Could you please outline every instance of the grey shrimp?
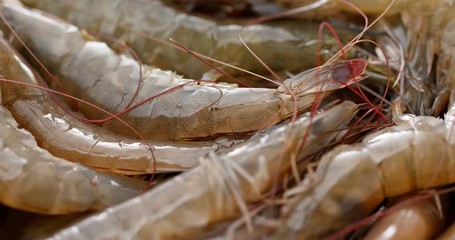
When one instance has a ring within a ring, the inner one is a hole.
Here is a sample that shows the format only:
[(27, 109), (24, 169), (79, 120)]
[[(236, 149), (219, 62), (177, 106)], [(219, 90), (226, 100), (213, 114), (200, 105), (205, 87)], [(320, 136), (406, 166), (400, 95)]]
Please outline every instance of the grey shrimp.
[[(150, 239), (164, 239), (184, 237), (195, 238), (203, 231), (207, 224), (227, 220), (239, 215), (242, 208), (238, 201), (244, 201), (248, 203), (261, 200), (265, 192), (270, 189), (274, 179), (282, 175), (290, 165), (290, 156), (310, 154), (319, 150), (337, 134), (334, 130), (344, 127), (356, 113), (356, 105), (351, 102), (344, 102), (324, 112), (318, 114), (311, 120), (308, 114), (300, 118), (296, 122), (284, 124), (273, 128), (264, 133), (259, 133), (230, 152), (225, 154), (218, 155), (212, 154), (203, 160), (199, 166), (176, 177), (160, 185), (139, 197), (131, 200), (85, 220), (56, 234), (52, 239), (102, 239), (114, 237), (123, 238)], [(303, 151), (296, 152), (303, 142)], [(302, 138), (310, 131), (304, 144)]]
[[(173, 73), (143, 65), (144, 79), (137, 97), (133, 105), (144, 100), (147, 101), (121, 117), (147, 138), (180, 140), (212, 138), (221, 135), (245, 133), (256, 131), (285, 120), (295, 112), (294, 106), (297, 105), (298, 111), (303, 111), (309, 107), (319, 95), (318, 91), (326, 92), (343, 87), (361, 79), (367, 64), (363, 59), (353, 59), (328, 65), (296, 75), (284, 82), (297, 96), (296, 102), (283, 85), (277, 89), (255, 88), (241, 88), (228, 84), (201, 83), (179, 77)], [(5, 4), (2, 11), (16, 30), (20, 34), (50, 70), (59, 75), (69, 94), (76, 96), (114, 113), (123, 111), (135, 94), (135, 87), (129, 82), (138, 81), (139, 71), (138, 63), (125, 55), (118, 55), (104, 43), (85, 39), (88, 37), (74, 26), (60, 20), (48, 17), (42, 12), (34, 11), (12, 4)], [(114, 131), (124, 134), (131, 134), (131, 130), (127, 129), (116, 121), (110, 121), (104, 125)], [(102, 113), (81, 105), (84, 113), (93, 119), (101, 119), (105, 117)], [(317, 85), (311, 84), (304, 85), (310, 81), (315, 81)], [(149, 96), (159, 96), (148, 101)]]
[[(0, 82), (2, 93), (3, 105), (11, 111), (21, 127), (31, 132), (40, 146), (45, 148), (54, 155), (74, 162), (78, 162), (101, 171), (129, 174), (141, 174), (155, 172), (166, 172), (186, 170), (197, 165), (199, 158), (204, 157), (208, 152), (217, 150), (223, 146), (229, 147), (233, 142), (227, 139), (218, 139), (219, 144), (215, 142), (183, 142), (151, 140), (147, 141), (148, 147), (144, 142), (112, 133), (99, 126), (84, 124), (71, 117), (44, 91), (8, 82)], [(0, 38), (0, 67), (0, 75), (4, 78), (18, 81), (29, 84), (38, 85), (37, 77), (22, 59), (9, 45), (6, 41)], [(153, 157), (150, 150), (148, 146), (152, 147)]]
[(415, 190), (440, 186), (455, 182), (455, 144), (453, 130), (454, 125), (455, 107), (446, 116), (446, 121), (434, 117), (409, 115), (405, 114), (396, 120), (399, 125), (386, 128), (370, 135), (361, 143), (352, 146), (342, 145), (337, 147), (323, 156), (316, 172), (316, 176), (303, 182), (300, 186), (302, 190), (283, 210), (284, 222), (276, 234), (277, 238), (292, 238), (307, 239), (322, 238), (347, 225), (368, 215), (387, 197), (394, 197)]
[(139, 180), (108, 174), (98, 173), (79, 164), (70, 162), (52, 155), (47, 151), (38, 146), (33, 136), (27, 131), (20, 128), (11, 114), (4, 106), (0, 106), (0, 201), (4, 204), (11, 207), (32, 212), (48, 214), (61, 214), (91, 210), (101, 210), (117, 204), (135, 196), (145, 188), (145, 183)]
[[(218, 23), (210, 19), (182, 13), (156, 0), (149, 1), (137, 0), (124, 1), (120, 0), (100, 0), (96, 1), (84, 0), (75, 1), (65, 0), (54, 1), (38, 0), (22, 1), (27, 5), (47, 11), (67, 20), (80, 27), (125, 41), (134, 49), (145, 63), (165, 69), (172, 69), (188, 77), (200, 79), (202, 75), (211, 69), (198, 60), (174, 47), (157, 42), (154, 37), (166, 42), (171, 37), (194, 51), (263, 75), (266, 69), (245, 49), (238, 36), (242, 29), (242, 25), (232, 23)], [(317, 46), (317, 30), (320, 23), (314, 22), (295, 22), (283, 20), (278, 23), (258, 24), (245, 27), (242, 32), (242, 36), (246, 43), (275, 71), (286, 71), (299, 72), (314, 66), (316, 62)], [(338, 49), (334, 39), (324, 35), (323, 41), (324, 47), (329, 52), (335, 53)], [(344, 35), (354, 35), (345, 30)]]
[[(428, 95), (434, 95), (434, 103), (439, 103), (446, 104), (445, 98), (450, 95), (449, 106), (455, 102), (455, 44), (452, 42), (455, 37), (455, 2), (447, 0), (440, 0), (436, 1), (426, 0), (417, 1), (411, 0), (377, 0), (373, 1), (351, 0), (349, 1), (367, 13), (374, 15), (378, 15), (390, 6), (387, 13), (392, 14), (400, 13), (402, 21), (406, 29), (409, 41), (406, 45), (406, 71), (407, 81), (415, 93), (410, 94), (410, 89), (406, 94), (412, 95), (410, 101), (416, 101), (413, 104), (417, 105), (415, 112), (421, 112), (425, 114), (431, 113), (437, 107), (445, 109), (447, 105), (442, 106), (423, 106), (426, 105), (435, 105), (428, 99)], [(307, 0), (279, 0), (295, 7), (307, 4)], [(326, 1), (325, 7), (333, 10), (340, 9), (342, 4), (338, 1)]]

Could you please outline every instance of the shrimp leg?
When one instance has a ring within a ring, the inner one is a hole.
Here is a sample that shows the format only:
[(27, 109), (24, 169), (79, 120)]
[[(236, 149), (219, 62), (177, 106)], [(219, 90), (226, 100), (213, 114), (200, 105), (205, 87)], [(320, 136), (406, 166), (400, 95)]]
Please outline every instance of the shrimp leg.
[(284, 225), (276, 232), (275, 237), (282, 238), (316, 239), (324, 237), (345, 226), (368, 215), (387, 197), (394, 197), (414, 190), (435, 187), (455, 182), (455, 145), (452, 136), (446, 136), (451, 132), (455, 107), (446, 117), (446, 123), (440, 119), (432, 117), (405, 115), (397, 126), (390, 127), (377, 132), (364, 139), (362, 143), (352, 146), (342, 145), (337, 147), (322, 157), (320, 165), (316, 172), (316, 179), (320, 179), (313, 187), (309, 180), (302, 183), (308, 191), (303, 191), (301, 195), (287, 205), (283, 210)]
[[(319, 114), (312, 121), (306, 116), (300, 118), (296, 122), (274, 127), (266, 132), (254, 136), (249, 140), (240, 145), (231, 152), (217, 156), (213, 154), (202, 161), (201, 165), (166, 182), (141, 196), (81, 222), (55, 235), (53, 239), (69, 239), (73, 238), (96, 239), (102, 239), (114, 237), (125, 238), (153, 239), (186, 238), (197, 237), (209, 223), (226, 220), (239, 215), (239, 198), (248, 203), (260, 200), (264, 192), (271, 187), (273, 180), (285, 172), (290, 163), (289, 159), (292, 154), (302, 155), (314, 153), (335, 136), (332, 131), (347, 124), (355, 113), (356, 105), (351, 102), (345, 102)], [(311, 131), (303, 146), (303, 151), (296, 153), (307, 131)], [(331, 131), (333, 134), (323, 134)]]

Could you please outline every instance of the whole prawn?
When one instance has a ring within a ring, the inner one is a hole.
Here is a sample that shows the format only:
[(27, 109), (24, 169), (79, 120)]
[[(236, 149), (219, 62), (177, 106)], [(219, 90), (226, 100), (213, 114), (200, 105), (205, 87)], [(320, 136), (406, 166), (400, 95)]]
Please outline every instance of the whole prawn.
[[(118, 55), (104, 43), (90, 40), (74, 26), (60, 20), (48, 17), (44, 13), (30, 10), (15, 4), (4, 4), (2, 11), (15, 29), (26, 41), (30, 47), (44, 62), (49, 69), (59, 75), (68, 93), (102, 107), (108, 111), (116, 113), (124, 112), (122, 118), (147, 138), (181, 140), (211, 138), (215, 136), (252, 132), (277, 123), (288, 118), (297, 111), (303, 111), (309, 107), (320, 93), (344, 87), (361, 79), (367, 64), (362, 58), (324, 65), (316, 71), (304, 72), (284, 82), (295, 92), (295, 99), (289, 92), (288, 88), (283, 86), (277, 89), (255, 88), (238, 88), (232, 85), (203, 83), (181, 78), (170, 72), (143, 65), (144, 78), (136, 95), (135, 89), (128, 80), (138, 80), (140, 69), (139, 63), (124, 55)], [(131, 134), (131, 130), (116, 121), (109, 121), (104, 125), (114, 131), (124, 134)], [(80, 106), (84, 113), (93, 119), (101, 119), (107, 116), (86, 106)], [(312, 79), (320, 80), (308, 88), (306, 83)], [(128, 108), (129, 102), (132, 103), (133, 108)], [(150, 96), (158, 96), (151, 100)]]
[[(125, 1), (121, 0), (102, 0), (94, 1), (86, 0), (74, 1), (62, 0), (56, 1), (34, 0), (26, 0), (24, 4), (47, 11), (67, 20), (77, 26), (125, 41), (134, 49), (145, 63), (165, 69), (171, 69), (191, 78), (200, 79), (202, 75), (210, 69), (192, 56), (173, 47), (156, 41), (163, 41), (172, 38), (196, 52), (259, 74), (264, 74), (266, 69), (247, 51), (239, 38), (239, 33), (251, 49), (275, 71), (286, 71), (299, 72), (315, 66), (317, 54), (317, 31), (319, 23), (307, 22), (296, 23), (291, 21), (283, 20), (277, 23), (257, 24), (250, 26), (243, 26), (232, 22), (218, 23), (210, 19), (181, 13), (157, 0), (148, 1), (140, 0)], [(331, 38), (324, 35), (323, 42), (324, 48), (333, 53), (337, 50), (335, 41)], [(344, 34), (349, 36), (348, 32)]]
[(145, 186), (144, 181), (108, 174), (98, 173), (79, 164), (72, 163), (52, 155), (38, 146), (33, 136), (28, 132), (20, 128), (11, 114), (4, 106), (0, 106), (0, 201), (4, 204), (11, 207), (32, 212), (48, 214), (61, 214), (91, 210), (101, 210), (119, 203), (137, 195)]
[(394, 197), (415, 190), (440, 186), (455, 182), (455, 149), (453, 127), (455, 112), (455, 107), (446, 116), (446, 121), (434, 117), (416, 116), (406, 114), (396, 119), (398, 126), (388, 127), (365, 138), (362, 143), (350, 146), (342, 145), (337, 147), (322, 157), (320, 164), (316, 172), (315, 181), (307, 180), (302, 183), (303, 192), (284, 208), (283, 213), (285, 220), (275, 236), (281, 238), (315, 239), (325, 237), (354, 221), (361, 219), (369, 214), (387, 197)]
[[(138, 197), (85, 220), (55, 235), (53, 239), (69, 239), (73, 238), (100, 239), (115, 237), (123, 238), (154, 239), (186, 238), (197, 237), (209, 223), (227, 220), (240, 214), (243, 208), (241, 202), (249, 203), (260, 200), (263, 194), (270, 188), (275, 177), (282, 175), (289, 166), (292, 155), (301, 155), (310, 154), (318, 150), (331, 140), (336, 134), (335, 130), (346, 125), (354, 115), (356, 111), (356, 105), (351, 102), (344, 102), (324, 112), (317, 114), (313, 119), (307, 114), (296, 121), (272, 128), (265, 132), (254, 136), (228, 153), (219, 155), (212, 154), (207, 158), (201, 161), (201, 165), (174, 178), (160, 185), (148, 192)], [(302, 143), (303, 151), (296, 152)], [(303, 141), (305, 135), (309, 136)]]
[[(210, 151), (218, 150), (223, 145), (228, 146), (234, 143), (227, 139), (219, 139), (220, 144), (213, 142), (201, 142), (197, 143), (149, 140), (147, 145), (139, 140), (133, 139), (111, 133), (99, 126), (84, 124), (71, 117), (46, 93), (40, 90), (10, 82), (0, 82), (2, 93), (3, 105), (10, 110), (17, 120), (20, 126), (31, 132), (40, 146), (45, 148), (56, 156), (104, 171), (128, 174), (141, 174), (156, 171), (160, 172), (181, 171), (197, 165), (199, 158), (204, 156)], [(18, 81), (28, 84), (38, 85), (38, 75), (34, 75), (32, 71), (22, 59), (9, 45), (6, 41), (0, 38), (0, 65), (5, 67), (0, 68), (0, 75), (4, 78)], [(153, 157), (148, 146), (152, 147)]]

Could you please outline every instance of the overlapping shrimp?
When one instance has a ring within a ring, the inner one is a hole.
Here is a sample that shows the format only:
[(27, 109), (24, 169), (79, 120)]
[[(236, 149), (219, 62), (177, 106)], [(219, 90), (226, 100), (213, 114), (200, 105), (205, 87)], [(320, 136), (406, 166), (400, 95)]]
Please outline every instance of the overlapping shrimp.
[(454, 49), (452, 45), (453, 38), (454, 24), (449, 23), (454, 19), (453, 3), (449, 1), (399, 1), (392, 5), (391, 10), (396, 10), (401, 12), (402, 21), (407, 31), (407, 35), (406, 39), (402, 39), (401, 44), (407, 49), (404, 53), (405, 61), (403, 88), (401, 88), (402, 98), (408, 102), (412, 111), (417, 114), (438, 116), (447, 109), (447, 105), (450, 95), (453, 100), (453, 93), (454, 85), (452, 80), (454, 76), (453, 63)]
[[(232, 85), (201, 83), (181, 78), (172, 73), (143, 65), (144, 78), (136, 95), (136, 84), (130, 83), (139, 81), (139, 63), (124, 55), (118, 55), (104, 43), (90, 40), (74, 26), (57, 19), (48, 17), (41, 12), (29, 10), (14, 4), (5, 4), (2, 11), (11, 24), (51, 71), (59, 75), (68, 93), (100, 106), (110, 112), (117, 113), (124, 111), (135, 98), (132, 105), (137, 107), (121, 116), (124, 120), (146, 137), (157, 139), (191, 139), (212, 138), (217, 135), (242, 133), (255, 131), (277, 123), (289, 117), (296, 111), (302, 111), (311, 105), (320, 91), (324, 92), (344, 87), (361, 79), (367, 63), (361, 59), (357, 59), (323, 65), (316, 71), (305, 72), (285, 81), (287, 86), (291, 86), (296, 95), (295, 100), (285, 87), (276, 89), (256, 88), (238, 88)], [(116, 121), (110, 121), (104, 125), (114, 131), (130, 135), (132, 131)], [(94, 119), (101, 119), (106, 117), (100, 112), (81, 105), (80, 107), (86, 115)], [(307, 81), (316, 81), (310, 87)], [(158, 97), (152, 99), (148, 97), (158, 95)]]
[(434, 117), (405, 115), (395, 121), (400, 125), (383, 129), (369, 136), (360, 144), (351, 146), (341, 145), (323, 156), (315, 176), (316, 182), (304, 181), (302, 189), (306, 189), (283, 210), (284, 224), (276, 234), (278, 238), (318, 239), (324, 237), (345, 226), (368, 215), (387, 197), (397, 196), (414, 190), (435, 187), (455, 182), (455, 145), (453, 128), (455, 107), (446, 115), (446, 121)]
[[(258, 24), (245, 27), (231, 22), (219, 23), (209, 19), (179, 12), (157, 0), (148, 1), (140, 0), (125, 1), (121, 0), (100, 0), (96, 1), (84, 0), (75, 1), (65, 0), (54, 1), (38, 0), (23, 1), (27, 5), (47, 11), (67, 20), (75, 25), (88, 30), (101, 33), (127, 42), (138, 54), (145, 63), (165, 69), (172, 69), (188, 77), (199, 79), (204, 72), (211, 70), (197, 59), (174, 47), (158, 43), (155, 39), (165, 41), (172, 38), (198, 53), (215, 58), (223, 62), (233, 64), (242, 68), (261, 74), (266, 73), (266, 69), (247, 51), (239, 38), (240, 31), (244, 40), (258, 55), (265, 62), (275, 71), (290, 71), (299, 72), (315, 66), (316, 60), (318, 38), (316, 32), (320, 23), (308, 22), (302, 22), (298, 23), (286, 20), (276, 23)], [(324, 35), (323, 42), (328, 52), (336, 52), (337, 48), (335, 40)]]
[[(155, 141), (148, 141), (148, 146), (142, 141), (114, 134), (98, 126), (85, 124), (71, 117), (46, 93), (40, 90), (10, 82), (0, 82), (2, 93), (3, 105), (9, 109), (15, 117), (22, 128), (26, 129), (34, 135), (39, 145), (59, 157), (105, 171), (127, 174), (136, 174), (149, 173), (154, 171), (163, 172), (184, 170), (197, 165), (199, 158), (204, 156), (210, 151), (214, 151), (219, 148), (218, 144), (211, 142), (199, 142), (195, 143), (187, 142)], [(38, 83), (33, 73), (5, 40), (0, 39), (0, 67), (0, 74), (2, 78), (19, 81), (23, 83), (37, 85)], [(229, 140), (226, 139), (225, 144), (229, 144)], [(152, 150), (147, 147), (152, 146)]]
[[(146, 239), (197, 238), (208, 224), (229, 219), (239, 215), (243, 208), (241, 203), (244, 201), (248, 203), (261, 200), (265, 192), (271, 187), (274, 179), (286, 172), (290, 164), (290, 158), (312, 153), (319, 150), (336, 135), (336, 129), (345, 126), (355, 114), (356, 105), (351, 102), (344, 102), (324, 112), (318, 114), (311, 120), (307, 114), (296, 121), (272, 128), (266, 132), (256, 135), (230, 152), (219, 156), (213, 154), (203, 160), (199, 166), (176, 177), (160, 185), (139, 197), (131, 200), (85, 220), (55, 235), (54, 239), (62, 239), (81, 238), (85, 239), (128, 238)], [(302, 143), (302, 152), (297, 151)]]
[[(445, 101), (439, 98), (446, 98), (447, 92), (450, 92), (450, 104), (455, 103), (455, 84), (453, 80), (455, 77), (455, 46), (454, 42), (455, 28), (455, 5), (453, 1), (445, 0), (438, 1), (424, 0), (420, 1), (402, 0), (352, 1), (349, 1), (368, 13), (378, 15), (390, 6), (387, 13), (401, 13), (401, 18), (407, 30), (409, 42), (407, 45), (406, 58), (406, 71), (405, 75), (410, 86), (423, 95), (430, 93), (435, 95), (435, 103), (441, 102), (445, 105)], [(418, 99), (410, 99), (418, 102), (414, 105), (424, 105), (418, 101), (427, 101), (425, 104), (430, 105), (434, 102), (428, 103), (428, 96), (417, 96)], [(323, 1), (330, 2), (332, 8), (340, 8), (342, 1)], [(424, 114), (432, 114), (433, 109), (417, 109)], [(302, 1), (295, 0), (282, 0), (298, 5), (302, 4)], [(427, 108), (433, 108), (432, 105)]]
[[(410, 1), (403, 10), (402, 19), (408, 30), (409, 38), (412, 39), (409, 46), (409, 54), (417, 59), (421, 58), (416, 67), (410, 66), (415, 68), (415, 74), (412, 75), (413, 79), (424, 80), (434, 72), (436, 76), (436, 90), (441, 91), (446, 90), (450, 92), (450, 101), (449, 106), (455, 102), (455, 83), (453, 79), (455, 79), (455, 46), (453, 41), (455, 34), (455, 4), (451, 1), (422, 1), (414, 4)], [(416, 19), (414, 12), (420, 13)]]
[(412, 109), (416, 112), (425, 115), (438, 115), (447, 108), (447, 97), (449, 94), (451, 99), (449, 106), (455, 101), (454, 88), (455, 70), (454, 66), (455, 62), (455, 48), (453, 42), (455, 30), (455, 6), (453, 2), (444, 0), (440, 1), (434, 1), (424, 0), (420, 1), (402, 0), (379, 1), (350, 1), (372, 14), (379, 14), (385, 9), (387, 4), (392, 4), (388, 11), (391, 13), (401, 13), (401, 19), (406, 28), (408, 41), (403, 43), (407, 48), (405, 53), (406, 65), (404, 76), (409, 87), (402, 97), (407, 98)]
[(53, 214), (61, 214), (91, 210), (100, 210), (119, 203), (137, 195), (145, 186), (144, 182), (134, 179), (95, 172), (79, 164), (72, 163), (52, 155), (38, 146), (33, 136), (28, 132), (20, 128), (11, 114), (4, 106), (0, 106), (0, 201), (4, 204), (15, 208), (38, 213)]

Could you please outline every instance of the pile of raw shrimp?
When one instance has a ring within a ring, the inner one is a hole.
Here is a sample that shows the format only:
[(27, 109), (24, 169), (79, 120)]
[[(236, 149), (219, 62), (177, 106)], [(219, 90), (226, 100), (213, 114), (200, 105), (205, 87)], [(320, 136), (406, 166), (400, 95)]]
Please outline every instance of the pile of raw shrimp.
[(375, 239), (452, 239), (455, 234), (452, 200), (455, 180), (454, 94), (455, 64), (455, 5), (450, 1), (377, 0), (373, 1), (341, 0), (77, 0), (2, 0), (0, 6), (0, 238), (11, 239)]

